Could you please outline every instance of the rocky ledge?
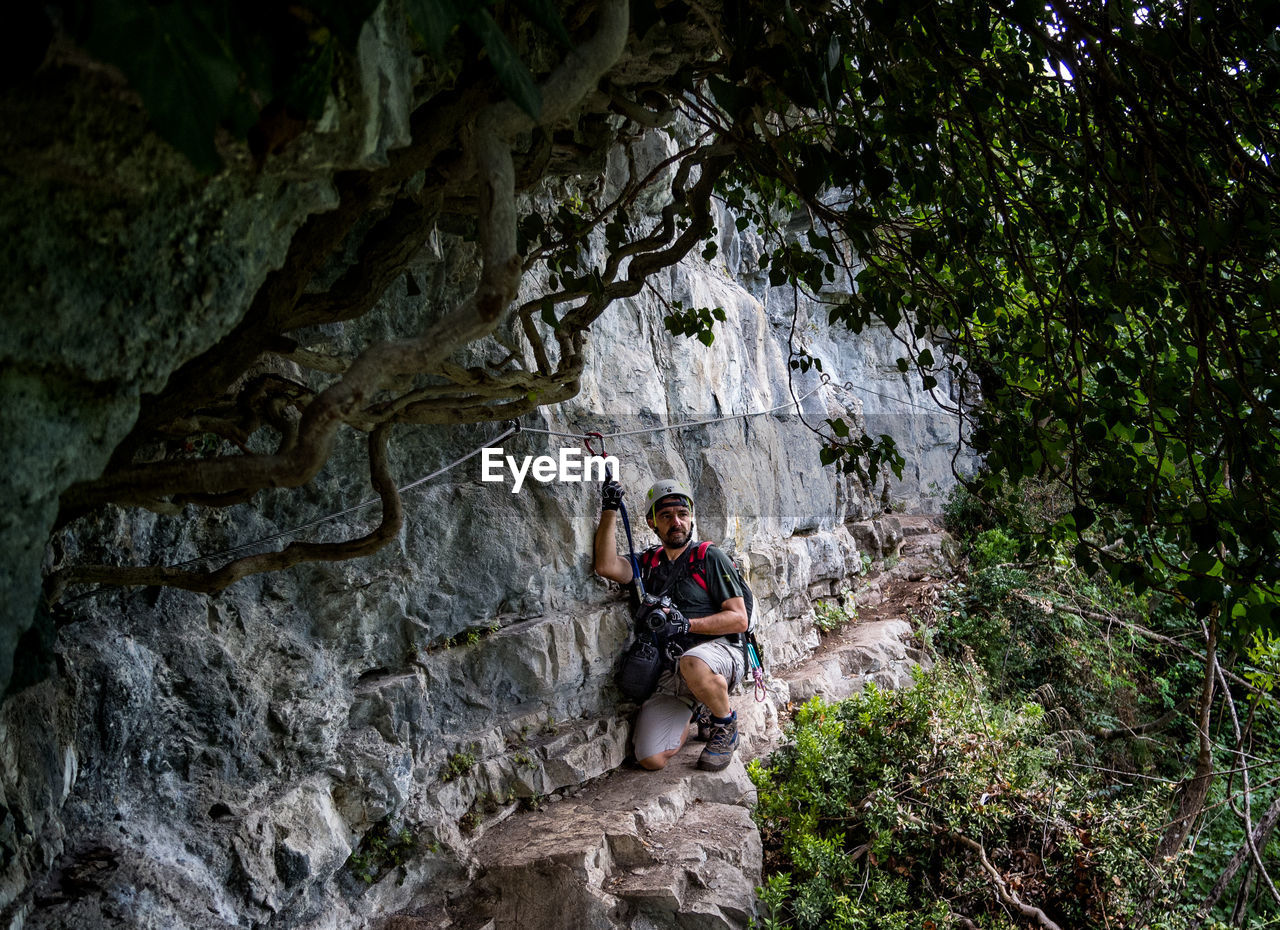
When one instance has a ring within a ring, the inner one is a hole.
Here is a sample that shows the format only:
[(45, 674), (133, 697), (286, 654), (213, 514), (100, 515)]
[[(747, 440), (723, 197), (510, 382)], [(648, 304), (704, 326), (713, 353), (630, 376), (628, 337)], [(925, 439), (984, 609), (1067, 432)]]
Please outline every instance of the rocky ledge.
[(860, 619), (825, 638), (811, 656), (773, 673), (762, 701), (750, 692), (734, 695), (742, 742), (739, 754), (725, 771), (710, 774), (695, 768), (701, 744), (691, 741), (662, 772), (646, 772), (629, 763), (563, 795), (550, 797), (534, 812), (515, 814), (489, 827), (474, 848), (479, 874), (464, 897), (422, 905), (382, 919), (377, 930), (425, 930), (429, 928), (465, 928), (469, 930), (535, 930), (570, 927), (586, 930), (682, 928), (716, 930), (746, 927), (755, 913), (755, 889), (761, 882), (763, 846), (749, 812), (757, 797), (744, 763), (768, 753), (778, 744), (790, 708), (816, 695), (830, 701), (845, 698), (872, 681), (883, 688), (909, 687), (914, 670), (930, 660), (913, 645), (912, 613), (933, 603), (949, 571), (946, 537), (929, 517), (903, 518), (901, 549), (888, 567), (878, 565), (860, 579), (855, 593)]

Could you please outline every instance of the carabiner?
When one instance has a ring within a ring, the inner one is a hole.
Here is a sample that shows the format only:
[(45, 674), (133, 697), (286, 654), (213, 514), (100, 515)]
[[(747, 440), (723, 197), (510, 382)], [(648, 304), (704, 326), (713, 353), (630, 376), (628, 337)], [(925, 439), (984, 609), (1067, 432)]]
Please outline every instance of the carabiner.
[[(584, 432), (584, 444), (589, 454), (593, 456), (606, 457), (607, 455), (604, 444), (604, 438), (602, 433), (594, 431)], [(597, 454), (591, 445), (592, 437), (599, 439), (601, 446), (601, 451)]]

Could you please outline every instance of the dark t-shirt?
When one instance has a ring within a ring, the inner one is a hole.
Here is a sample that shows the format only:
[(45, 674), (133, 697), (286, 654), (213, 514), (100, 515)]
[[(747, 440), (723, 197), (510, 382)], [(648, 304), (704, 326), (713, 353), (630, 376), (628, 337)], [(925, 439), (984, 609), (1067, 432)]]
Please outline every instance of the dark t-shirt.
[[(692, 550), (699, 544), (693, 541), (677, 560), (686, 564), (681, 571), (683, 575), (667, 593), (680, 611), (688, 618), (699, 618), (720, 612), (725, 601), (734, 597), (744, 597), (745, 593), (727, 555), (715, 545), (708, 546), (705, 559), (701, 567), (707, 586), (705, 591), (692, 576), (688, 562)], [(667, 558), (665, 549), (658, 549), (659, 565), (643, 574), (646, 592), (656, 595), (662, 594), (675, 567)]]

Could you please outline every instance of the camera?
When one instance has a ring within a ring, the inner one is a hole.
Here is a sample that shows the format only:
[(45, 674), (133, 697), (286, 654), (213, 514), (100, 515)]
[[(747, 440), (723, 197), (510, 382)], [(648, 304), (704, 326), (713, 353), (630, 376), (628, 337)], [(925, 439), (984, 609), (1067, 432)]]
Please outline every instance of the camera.
[(624, 655), (619, 674), (619, 686), (625, 696), (636, 701), (644, 700), (652, 693), (664, 668), (671, 667), (684, 652), (683, 636), (689, 632), (689, 624), (668, 595), (656, 596), (646, 592), (636, 606), (633, 614), (635, 622), (636, 638)]
[(659, 597), (646, 593), (637, 607), (635, 613), (636, 626), (639, 631), (661, 632), (668, 626), (668, 611), (674, 606), (670, 597), (665, 595)]

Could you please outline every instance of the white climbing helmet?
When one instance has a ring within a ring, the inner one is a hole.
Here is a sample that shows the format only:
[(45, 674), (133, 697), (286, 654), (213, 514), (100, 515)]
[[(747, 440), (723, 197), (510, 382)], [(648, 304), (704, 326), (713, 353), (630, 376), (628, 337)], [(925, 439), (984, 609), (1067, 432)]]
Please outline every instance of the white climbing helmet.
[(694, 509), (694, 502), (692, 494), (687, 485), (678, 479), (670, 478), (660, 480), (650, 487), (646, 495), (646, 516), (649, 521), (655, 520), (657, 506), (667, 498), (675, 497), (682, 498), (691, 513)]

